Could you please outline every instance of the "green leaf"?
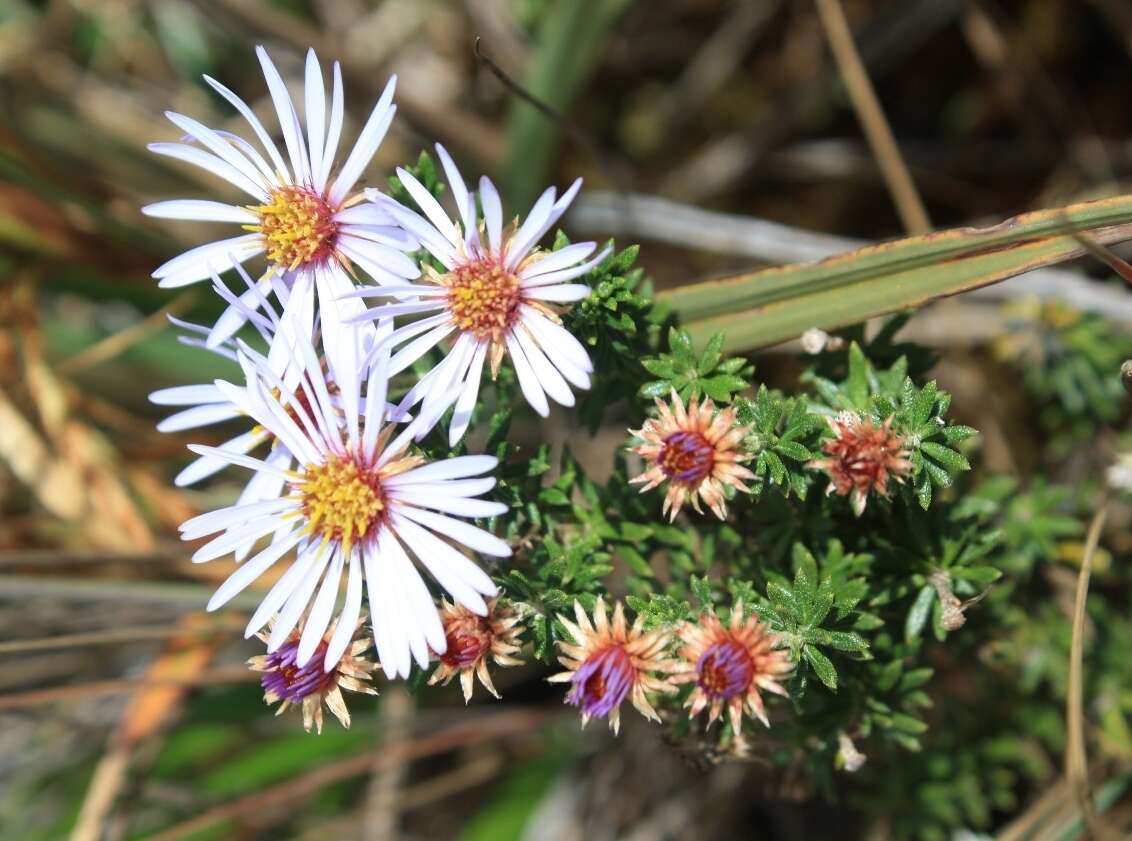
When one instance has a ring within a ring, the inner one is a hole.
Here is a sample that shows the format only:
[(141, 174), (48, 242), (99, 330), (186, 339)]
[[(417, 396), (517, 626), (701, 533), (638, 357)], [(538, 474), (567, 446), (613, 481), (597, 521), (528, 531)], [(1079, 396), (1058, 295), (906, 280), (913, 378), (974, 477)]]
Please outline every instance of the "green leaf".
[(924, 585), (919, 592), (917, 597), (907, 615), (905, 624), (904, 637), (907, 642), (912, 642), (920, 637), (928, 619), (935, 597), (935, 590), (929, 585)]
[(773, 345), (795, 337), (812, 327), (830, 330), (854, 324), (875, 316), (919, 306), (935, 299), (989, 285), (1043, 266), (1051, 265), (1079, 256), (1082, 247), (1074, 232), (1097, 232), (1105, 245), (1132, 238), (1132, 197), (1127, 195), (1020, 215), (988, 229), (959, 228), (866, 247), (818, 262), (773, 268), (682, 286), (662, 292), (657, 299), (672, 308), (696, 342), (723, 331), (725, 350), (742, 351)]
[(836, 691), (838, 685), (837, 672), (832, 662), (813, 645), (805, 645), (802, 650), (803, 656), (821, 682), (831, 690)]

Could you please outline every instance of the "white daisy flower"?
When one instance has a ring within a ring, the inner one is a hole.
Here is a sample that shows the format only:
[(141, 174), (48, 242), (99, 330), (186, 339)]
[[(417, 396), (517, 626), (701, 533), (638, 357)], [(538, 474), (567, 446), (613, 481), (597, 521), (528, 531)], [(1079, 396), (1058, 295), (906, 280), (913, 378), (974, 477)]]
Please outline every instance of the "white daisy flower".
[[(249, 305), (240, 300), (213, 275), (214, 290), (256, 328), (268, 349), (266, 363), (273, 377), (282, 381), (305, 405), (307, 397), (300, 384), (303, 366), (294, 364), (293, 337), (284, 336), (283, 319), (290, 325), (317, 324), (312, 299), (289, 299), (287, 290), (276, 278), (279, 298), (285, 304), (282, 317), (241, 266), (237, 266), (237, 271), (257, 300)], [(156, 429), (168, 433), (202, 428), (247, 416), (245, 410), (212, 382), (161, 389), (150, 394), (150, 401), (158, 405), (176, 407), (177, 411), (160, 422)], [(249, 420), (249, 429), (220, 445), (221, 450), (239, 455), (251, 453), (265, 444), (269, 449), (264, 458), (266, 463), (281, 470), (291, 469), (293, 456), (281, 440), (268, 429)], [(258, 472), (253, 475), (238, 497), (237, 506), (279, 498), (286, 484), (276, 473)], [(211, 331), (206, 327), (172, 318), (173, 323), (193, 335), (178, 337), (182, 343), (203, 348), (233, 361), (238, 361), (237, 344), (230, 339), (217, 346), (209, 346), (205, 338)], [(193, 485), (229, 466), (229, 461), (214, 455), (204, 455), (187, 465), (175, 478), (174, 483), (180, 487)], [(328, 392), (336, 408), (340, 408), (336, 384), (324, 364), (320, 369)], [(238, 561), (246, 557), (254, 546), (256, 539), (250, 539), (236, 549), (235, 556)], [(363, 333), (363, 341), (374, 342), (378, 332)], [(393, 415), (396, 408), (387, 403), (385, 409), (387, 418)], [(315, 327), (300, 328), (300, 335), (308, 335)], [(294, 314), (294, 307), (301, 307), (306, 311)], [(381, 329), (388, 333), (392, 325), (385, 324)]]
[[(247, 206), (200, 200), (163, 201), (143, 208), (144, 214), (163, 218), (231, 223), (243, 226), (245, 233), (198, 246), (164, 263), (153, 274), (161, 287), (178, 287), (201, 281), (263, 253), (270, 267), (259, 281), (259, 290), (265, 294), (278, 279), (304, 296), (317, 287), (322, 309), (328, 308), (335, 297), (353, 288), (349, 273), (356, 265), (381, 282), (399, 282), (419, 276), (417, 266), (402, 252), (419, 247), (385, 212), (351, 192), (382, 141), (397, 108), (392, 102), (396, 78), (391, 78), (344, 163), (332, 179), (344, 118), (343, 88), (340, 66), (334, 62), (332, 93), (328, 113), (322, 68), (312, 49), (306, 56), (304, 95), (305, 130), (283, 80), (263, 47), (256, 49), (280, 125), (287, 154), (286, 162), (267, 130), (244, 101), (219, 82), (205, 75), (204, 80), (245, 118), (268, 158), (250, 141), (228, 132), (211, 129), (191, 117), (167, 111), (167, 116), (184, 134), (184, 142), (150, 143), (150, 151), (195, 165), (229, 182), (252, 198)], [(240, 309), (230, 306), (212, 329), (208, 343), (215, 345), (232, 336), (246, 321)], [(257, 297), (249, 291), (240, 297), (244, 304), (252, 307)]]
[[(387, 388), (388, 354), (379, 353), (366, 378), (363, 406), (361, 333), (340, 329), (338, 342), (323, 341), (338, 388), (337, 401), (330, 396), (311, 342), (297, 335), (293, 351), (302, 368), (297, 389), (288, 388), (273, 372), (267, 360), (243, 345), (238, 356), (248, 383), (243, 389), (218, 380), (216, 387), (282, 443), (295, 459), (289, 470), (249, 456), (212, 447), (192, 446), (193, 451), (276, 477), (287, 489), (278, 499), (224, 508), (195, 517), (180, 527), (186, 541), (222, 532), (195, 552), (193, 560), (200, 563), (225, 556), (246, 541), (273, 534), (270, 544), (245, 562), (218, 588), (207, 609), (219, 608), (294, 549), (294, 559), (263, 600), (247, 625), (247, 636), (258, 632), (278, 613), (268, 641), (268, 652), (277, 650), (306, 613), (296, 663), (301, 668), (315, 653), (336, 613), (340, 614), (324, 658), (324, 669), (331, 669), (350, 644), (351, 631), (361, 613), (363, 581), (368, 590), (375, 640), (382, 667), (389, 677), (409, 675), (412, 660), (426, 668), (431, 651), (446, 651), (445, 634), (431, 595), (411, 555), (454, 600), (481, 616), (488, 615), (485, 599), (497, 593), (491, 579), (453, 544), (498, 558), (512, 554), (503, 540), (459, 518), (495, 517), (507, 511), (504, 504), (477, 499), (496, 485), (488, 473), (498, 462), (493, 456), (464, 456), (431, 463), (406, 451), (416, 430), (414, 421), (393, 439), (394, 428), (380, 426)], [(343, 577), (346, 591), (338, 610)]]
[(549, 414), (548, 398), (568, 407), (575, 403), (571, 388), (589, 389), (592, 364), (582, 344), (561, 325), (556, 305), (571, 304), (589, 295), (589, 286), (570, 282), (586, 274), (608, 256), (607, 249), (589, 260), (597, 245), (584, 241), (549, 253), (537, 244), (560, 218), (580, 188), (580, 178), (559, 198), (552, 186), (542, 194), (523, 223), (514, 222), (505, 229), (499, 195), (491, 181), (483, 176), (478, 183), (483, 216), (477, 212), (476, 195), (470, 192), (448, 153), (441, 145), (436, 146), (459, 216), (452, 221), (425, 187), (409, 173), (399, 168), (396, 173), (424, 216), (377, 191), (367, 189), (366, 196), (410, 233), (445, 267), (442, 274), (426, 265), (424, 283), (403, 283), (357, 289), (346, 297), (389, 296), (398, 301), (366, 310), (366, 319), (416, 315), (424, 316), (395, 330), (388, 341), (396, 349), (390, 361), (390, 375), (403, 371), (438, 344), (453, 337), (447, 357), (424, 376), (400, 403), (403, 410), (422, 401), (422, 416), (437, 419), (449, 405), (456, 404), (448, 438), (453, 447), (465, 434), (475, 403), (485, 361), (495, 378), (504, 355), (510, 356), (525, 398), (542, 417)]

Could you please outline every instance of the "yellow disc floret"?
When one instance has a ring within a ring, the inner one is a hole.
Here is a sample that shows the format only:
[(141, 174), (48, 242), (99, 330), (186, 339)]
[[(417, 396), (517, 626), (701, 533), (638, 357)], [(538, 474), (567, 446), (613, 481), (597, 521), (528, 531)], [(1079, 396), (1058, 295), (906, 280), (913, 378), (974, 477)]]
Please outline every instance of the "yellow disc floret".
[(448, 310), (458, 328), (480, 339), (489, 339), (500, 342), (504, 333), (515, 321), (522, 298), (521, 281), (518, 275), (504, 267), (499, 260), (484, 259), (462, 265), (447, 274), (441, 282), (448, 287), (447, 302)]
[(268, 204), (249, 207), (259, 218), (259, 224), (245, 226), (247, 230), (262, 233), (267, 259), (285, 269), (295, 269), (305, 264), (326, 259), (332, 255), (337, 234), (337, 224), (334, 219), (335, 211), (320, 194), (303, 187), (289, 186), (272, 191), (271, 200)]
[(325, 540), (334, 540), (348, 545), (369, 535), (385, 516), (387, 506), (377, 470), (361, 465), (353, 457), (332, 455), (323, 464), (307, 466), (302, 484), (298, 488), (301, 501), (302, 512), (308, 523), (307, 529), (312, 534), (318, 534)]

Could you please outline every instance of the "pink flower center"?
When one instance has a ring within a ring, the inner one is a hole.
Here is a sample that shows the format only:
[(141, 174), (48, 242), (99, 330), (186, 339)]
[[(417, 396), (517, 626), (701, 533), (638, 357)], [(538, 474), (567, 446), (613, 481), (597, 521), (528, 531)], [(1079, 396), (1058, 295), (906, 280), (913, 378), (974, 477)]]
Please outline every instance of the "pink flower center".
[(715, 447), (699, 432), (682, 430), (673, 433), (663, 440), (664, 447), (658, 458), (658, 463), (663, 472), (674, 482), (691, 485), (697, 485), (711, 474), (715, 461)]
[(480, 658), (490, 649), (492, 636), (490, 625), (485, 618), (475, 617), (472, 621), (455, 621), (446, 631), (447, 647), (445, 653), (438, 658), (449, 668), (460, 669), (475, 665)]
[(745, 647), (733, 639), (728, 639), (714, 644), (705, 651), (697, 663), (698, 684), (710, 698), (730, 699), (748, 690), (755, 671), (754, 662)]

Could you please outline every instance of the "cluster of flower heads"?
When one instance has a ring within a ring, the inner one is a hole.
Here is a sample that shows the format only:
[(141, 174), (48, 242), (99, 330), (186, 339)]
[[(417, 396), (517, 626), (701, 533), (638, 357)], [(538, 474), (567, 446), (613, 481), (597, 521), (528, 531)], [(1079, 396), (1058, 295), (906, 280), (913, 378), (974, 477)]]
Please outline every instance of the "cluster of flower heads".
[(745, 617), (742, 602), (735, 604), (726, 626), (711, 612), (704, 612), (695, 622), (684, 622), (673, 633), (665, 629), (645, 630), (641, 616), (629, 627), (621, 602), (615, 604), (611, 622), (603, 599), (597, 598), (592, 621), (579, 602), (575, 602), (575, 618), (558, 617), (574, 642), (560, 642), (560, 662), (567, 669), (549, 680), (571, 684), (566, 701), (579, 708), (584, 725), (590, 718), (607, 718), (615, 734), (620, 728), (619, 709), (626, 698), (646, 719), (661, 721), (647, 695), (675, 693), (680, 683), (693, 685), (685, 704), (692, 718), (707, 708), (710, 726), (726, 707), (734, 739), (741, 740), (744, 711), (769, 727), (761, 692), (765, 691), (786, 696), (782, 682), (794, 668), (781, 640), (753, 615)]
[[(452, 216), (410, 171), (396, 172), (415, 208), (359, 183), (394, 119), (395, 79), (391, 79), (347, 155), (339, 155), (346, 115), (341, 69), (333, 64), (329, 98), (321, 63), (308, 51), (300, 108), (264, 48), (256, 49), (283, 141), (282, 150), (246, 101), (212, 77), (204, 79), (248, 124), (251, 140), (170, 111), (167, 116), (183, 135), (178, 142), (153, 143), (151, 151), (203, 169), (246, 194), (243, 204), (198, 200), (162, 201), (143, 208), (148, 216), (239, 225), (241, 233), (189, 249), (153, 272), (163, 288), (208, 281), (227, 306), (212, 326), (175, 321), (186, 333), (181, 340), (235, 361), (243, 379), (160, 389), (151, 400), (177, 409), (158, 426), (170, 433), (243, 419), (248, 429), (218, 446), (190, 445), (196, 457), (174, 480), (187, 487), (234, 465), (252, 474), (234, 504), (193, 517), (180, 527), (183, 540), (207, 539), (192, 555), (195, 563), (233, 556), (237, 566), (207, 604), (217, 610), (260, 578), (272, 583), (245, 629), (265, 641), (268, 654), (254, 659), (269, 703), (302, 707), (305, 726), (321, 728), (323, 703), (345, 725), (349, 720), (340, 690), (367, 691), (369, 675), (379, 667), (390, 680), (437, 662), (432, 684), (458, 677), (467, 700), (476, 678), (498, 698), (487, 665), (517, 666), (523, 630), (515, 610), (500, 600), (493, 580), (470, 555), (510, 557), (510, 545), (473, 521), (499, 517), (508, 507), (482, 497), (494, 488), (495, 457), (468, 455), (429, 461), (413, 447), (449, 413), (448, 440), (453, 448), (469, 429), (486, 366), (493, 379), (508, 358), (523, 396), (539, 415), (548, 415), (550, 400), (571, 407), (576, 389), (589, 389), (593, 367), (584, 346), (562, 326), (560, 314), (591, 291), (579, 281), (609, 254), (588, 241), (549, 251), (539, 246), (581, 189), (577, 180), (562, 194), (547, 188), (523, 221), (505, 222), (499, 193), (486, 176), (471, 190), (443, 146), (436, 149), (456, 212)], [(726, 631), (742, 652), (722, 655), (716, 641), (690, 662), (692, 646), (716, 637), (690, 634), (679, 658), (668, 659), (669, 635), (628, 625), (619, 604), (610, 623), (600, 601), (592, 624), (580, 610), (563, 650), (570, 703), (617, 726), (617, 711), (624, 698), (655, 719), (647, 694), (672, 691), (677, 681), (698, 681), (692, 711), (736, 698), (761, 714), (758, 687), (778, 692), (779, 656), (759, 626)], [(725, 517), (724, 487), (747, 491), (739, 444), (745, 434), (730, 408), (717, 413), (710, 400), (685, 408), (676, 395), (640, 432), (639, 454), (653, 464), (638, 481), (671, 483), (665, 507), (673, 518), (687, 500)], [(442, 359), (402, 394), (391, 395), (391, 379), (440, 347)], [(366, 602), (378, 663), (363, 659)], [(447, 595), (438, 608), (424, 573)], [(243, 329), (259, 334), (259, 350), (238, 336)], [(219, 276), (232, 269), (240, 280), (235, 292)], [(267, 265), (253, 273), (245, 266), (255, 257)]]

